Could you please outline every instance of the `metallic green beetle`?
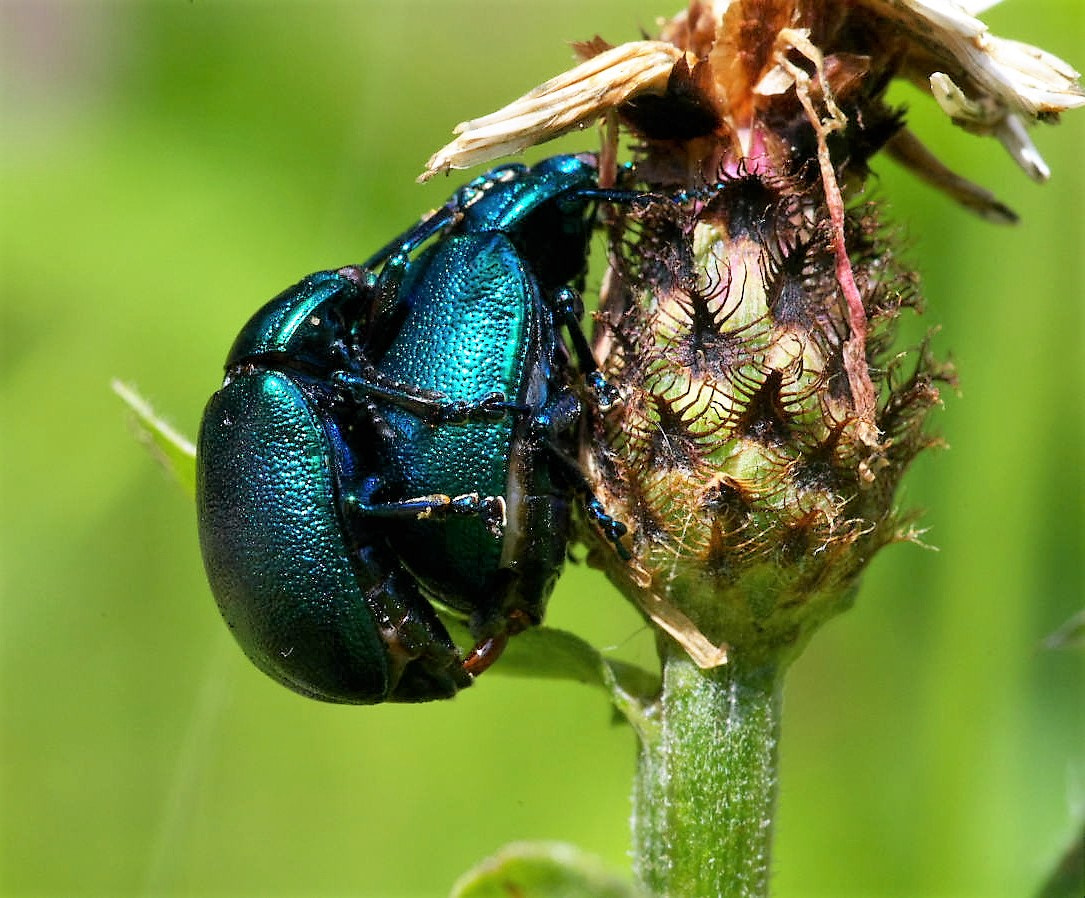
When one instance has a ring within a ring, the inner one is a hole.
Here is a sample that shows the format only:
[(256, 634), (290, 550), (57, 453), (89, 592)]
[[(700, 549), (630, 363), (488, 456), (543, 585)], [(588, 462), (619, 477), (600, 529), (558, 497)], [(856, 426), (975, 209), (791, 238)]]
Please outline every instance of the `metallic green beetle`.
[[(534, 166), (499, 167), (460, 189), (444, 206), (373, 256), (364, 266), (314, 274), (264, 306), (243, 329), (227, 359), (225, 381), (204, 412), (197, 457), (198, 520), (205, 567), (221, 611), (243, 649), (260, 669), (301, 694), (333, 702), (421, 701), (452, 696), (497, 658), (510, 635), (539, 621), (566, 554), (571, 496), (582, 495), (587, 513), (618, 543), (625, 528), (602, 513), (574, 462), (573, 428), (580, 412), (558, 326), (565, 323), (594, 400), (606, 407), (616, 394), (599, 376), (578, 323), (579, 299), (569, 285), (583, 273), (596, 200), (629, 198), (621, 191), (600, 190), (591, 158), (559, 156)], [(474, 649), (463, 657), (437, 616), (433, 601), (463, 616), (477, 639)]]

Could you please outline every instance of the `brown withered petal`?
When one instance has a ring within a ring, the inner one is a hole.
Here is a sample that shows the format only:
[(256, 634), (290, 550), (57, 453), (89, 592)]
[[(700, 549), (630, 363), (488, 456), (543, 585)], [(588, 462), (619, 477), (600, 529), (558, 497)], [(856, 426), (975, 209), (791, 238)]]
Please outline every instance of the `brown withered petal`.
[(458, 125), (456, 139), (431, 157), (420, 180), (441, 172), (474, 166), (546, 141), (588, 123), (643, 94), (657, 94), (664, 89), (670, 68), (686, 53), (686, 66), (694, 71), (699, 60), (714, 58), (719, 87), (716, 106), (731, 110), (737, 129), (755, 101), (751, 94), (757, 84), (765, 97), (788, 89), (793, 81), (783, 67), (764, 67), (783, 30), (806, 31), (825, 57), (828, 82), (843, 95), (847, 93), (834, 68), (858, 49), (871, 58), (869, 78), (881, 82), (898, 76), (928, 88), (946, 114), (975, 133), (996, 136), (1028, 175), (1042, 181), (1049, 173), (1022, 124), (1055, 118), (1059, 112), (1085, 105), (1078, 74), (1068, 63), (1033, 46), (993, 36), (971, 13), (994, 4), (989, 2), (956, 3), (949, 0), (826, 0), (799, 4), (794, 0), (697, 0), (663, 27), (662, 41), (637, 41), (613, 47), (598, 37), (576, 48), (589, 59), (493, 114)]

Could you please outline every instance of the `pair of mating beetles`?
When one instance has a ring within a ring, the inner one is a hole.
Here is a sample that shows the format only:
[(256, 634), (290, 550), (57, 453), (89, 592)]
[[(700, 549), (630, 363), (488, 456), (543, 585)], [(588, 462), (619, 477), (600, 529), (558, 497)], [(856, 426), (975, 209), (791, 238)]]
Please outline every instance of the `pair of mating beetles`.
[[(197, 498), (200, 541), (208, 577), (223, 616), (246, 654), (264, 672), (301, 694), (332, 702), (422, 701), (450, 697), (496, 660), (510, 635), (539, 622), (568, 548), (571, 501), (575, 496), (620, 552), (624, 526), (604, 513), (576, 464), (575, 426), (580, 413), (558, 327), (564, 325), (590, 393), (604, 411), (617, 397), (598, 372), (580, 325), (580, 300), (570, 285), (583, 276), (597, 201), (637, 202), (644, 194), (600, 188), (591, 157), (556, 156), (528, 169), (518, 164), (497, 168), (459, 189), (447, 203), (361, 265), (313, 274), (268, 303), (245, 325), (228, 355), (225, 381), (205, 409), (197, 452)], [(465, 657), (453, 643), (429, 599), (465, 616), (478, 643)]]

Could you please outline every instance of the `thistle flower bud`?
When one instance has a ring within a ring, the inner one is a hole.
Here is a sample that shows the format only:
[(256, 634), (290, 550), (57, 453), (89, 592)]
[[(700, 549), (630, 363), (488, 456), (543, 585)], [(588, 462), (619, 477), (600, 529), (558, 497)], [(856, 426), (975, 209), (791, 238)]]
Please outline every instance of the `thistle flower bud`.
[[(919, 302), (913, 275), (896, 261), (871, 205), (851, 207), (844, 220), (849, 262), (867, 327), (860, 371), (848, 368), (849, 308), (838, 280), (831, 216), (819, 184), (802, 175), (744, 171), (740, 164), (703, 194), (682, 204), (658, 203), (637, 219), (621, 216), (612, 225), (613, 262), (605, 286), (597, 352), (627, 401), (593, 422), (584, 457), (591, 481), (608, 512), (630, 525), (632, 560), (625, 563), (601, 544), (593, 556), (617, 583), (706, 665), (721, 659), (724, 645), (757, 655), (800, 645), (808, 631), (849, 603), (855, 578), (880, 546), (910, 536), (909, 519), (892, 506), (895, 487), (915, 453), (937, 441), (923, 430), (927, 412), (939, 401), (938, 383), (952, 382), (952, 371), (925, 350), (890, 356), (898, 316)], [(863, 389), (874, 399), (864, 408)]]
[[(934, 99), (955, 122), (975, 134), (996, 136), (1029, 176), (1042, 180), (1048, 171), (1023, 127), (1085, 103), (1070, 66), (1035, 48), (994, 37), (967, 10), (981, 5), (941, 0), (697, 0), (663, 27), (660, 39), (613, 46), (598, 38), (576, 47), (585, 61), (494, 114), (458, 126), (458, 138), (431, 159), (428, 174), (517, 150), (605, 116), (600, 181), (650, 193), (655, 200), (612, 208), (607, 226), (610, 250), (595, 348), (606, 376), (623, 394), (624, 403), (593, 418), (587, 429), (581, 460), (606, 512), (629, 526), (628, 558), (594, 533), (592, 559), (703, 667), (722, 664), (731, 650), (748, 658), (788, 659), (820, 623), (849, 604), (859, 574), (881, 545), (915, 536), (893, 500), (901, 475), (919, 451), (937, 442), (924, 425), (953, 371), (922, 346), (899, 355), (892, 349), (898, 317), (919, 304), (915, 277), (899, 260), (876, 207), (861, 197), (868, 159), (883, 148), (931, 184), (993, 221), (1013, 221), (1014, 215), (989, 192), (945, 168), (906, 127), (884, 95), (894, 77), (929, 85)], [(615, 163), (619, 127), (631, 137), (633, 168), (620, 171)]]

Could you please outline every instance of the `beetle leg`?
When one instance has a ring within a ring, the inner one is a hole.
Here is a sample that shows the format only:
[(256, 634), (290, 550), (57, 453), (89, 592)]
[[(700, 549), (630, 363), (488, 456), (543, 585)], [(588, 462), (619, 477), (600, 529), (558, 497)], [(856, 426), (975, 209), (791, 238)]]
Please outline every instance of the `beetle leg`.
[(561, 433), (570, 431), (580, 419), (582, 410), (579, 399), (570, 390), (563, 390), (557, 394), (555, 399), (532, 415), (530, 426), (532, 434), (550, 439)]
[(602, 412), (606, 412), (621, 398), (617, 388), (607, 382), (600, 371), (582, 328), (580, 319), (582, 307), (579, 295), (572, 289), (566, 286), (555, 291), (553, 298), (553, 307), (558, 320), (564, 324), (572, 343), (579, 367), (596, 399), (596, 403)]
[(374, 269), (389, 261), (396, 254), (408, 254), (435, 235), (455, 223), (461, 216), (461, 203), (457, 195), (442, 206), (425, 216), (405, 232), (388, 243), (369, 258), (362, 267), (369, 269)]
[(660, 202), (672, 201), (672, 197), (664, 194), (642, 191), (613, 188), (583, 188), (577, 190), (573, 195), (577, 200), (592, 199), (627, 206), (634, 213), (641, 212)]
[(510, 403), (504, 393), (494, 391), (477, 400), (454, 400), (444, 403), (438, 411), (432, 423), (461, 423), (471, 421), (495, 421), (503, 419), (506, 415), (519, 411), (521, 407), (514, 403)]
[(622, 522), (614, 518), (606, 512), (600, 500), (593, 493), (589, 492), (585, 496), (585, 502), (584, 509), (589, 519), (593, 521), (603, 532), (607, 539), (614, 546), (617, 553), (622, 560), (627, 561), (631, 558), (631, 553), (621, 541), (628, 531), (628, 527)]
[(627, 526), (607, 513), (602, 503), (595, 495), (587, 479), (578, 463), (550, 441), (543, 444), (558, 464), (562, 477), (566, 478), (571, 488), (581, 496), (584, 502), (583, 509), (588, 518), (598, 526), (623, 560), (629, 560), (632, 555), (622, 542), (622, 538), (629, 532)]
[(506, 415), (520, 411), (521, 407), (508, 401), (504, 393), (495, 391), (475, 400), (449, 400), (439, 393), (414, 387), (384, 376), (366, 363), (359, 374), (339, 369), (330, 375), (334, 384), (350, 393), (361, 402), (381, 400), (404, 410), (430, 424), (441, 424), (475, 422), (488, 422), (503, 419)]
[[(397, 254), (408, 255), (424, 243), (444, 230), (455, 225), (463, 217), (463, 210), (480, 198), (497, 182), (510, 180), (524, 171), (523, 165), (513, 164), (494, 169), (463, 186), (443, 205), (425, 216), (400, 236), (391, 241), (379, 250), (364, 263), (363, 268), (373, 269), (391, 261)], [(600, 194), (599, 198), (610, 199), (610, 194), (632, 194), (631, 191), (593, 191), (590, 198), (596, 198), (596, 193)]]
[(392, 700), (410, 702), (449, 697), (472, 683), (472, 672), (464, 667), (459, 651), (431, 605), (419, 591), (415, 582), (398, 563), (386, 556), (386, 547), (378, 543), (370, 542), (356, 549), (356, 561), (364, 586), (364, 597), (392, 665), (392, 687), (389, 694)]
[(460, 191), (444, 205), (424, 217), (413, 226), (380, 249), (363, 264), (362, 270), (374, 271), (379, 267), (381, 273), (371, 280), (373, 300), (371, 339), (377, 340), (381, 335), (378, 331), (381, 326), (394, 321), (399, 303), (399, 289), (410, 261), (410, 254), (425, 242), (453, 225), (462, 218)]
[(502, 536), (507, 520), (506, 503), (502, 496), (482, 496), (476, 492), (467, 493), (456, 496), (441, 494), (424, 495), (390, 502), (372, 502), (372, 496), (380, 488), (380, 481), (375, 477), (369, 477), (359, 491), (345, 493), (341, 499), (345, 507), (353, 513), (368, 517), (393, 518), (425, 520), (439, 520), (456, 516), (474, 516), (479, 518), (490, 532), (498, 539)]

